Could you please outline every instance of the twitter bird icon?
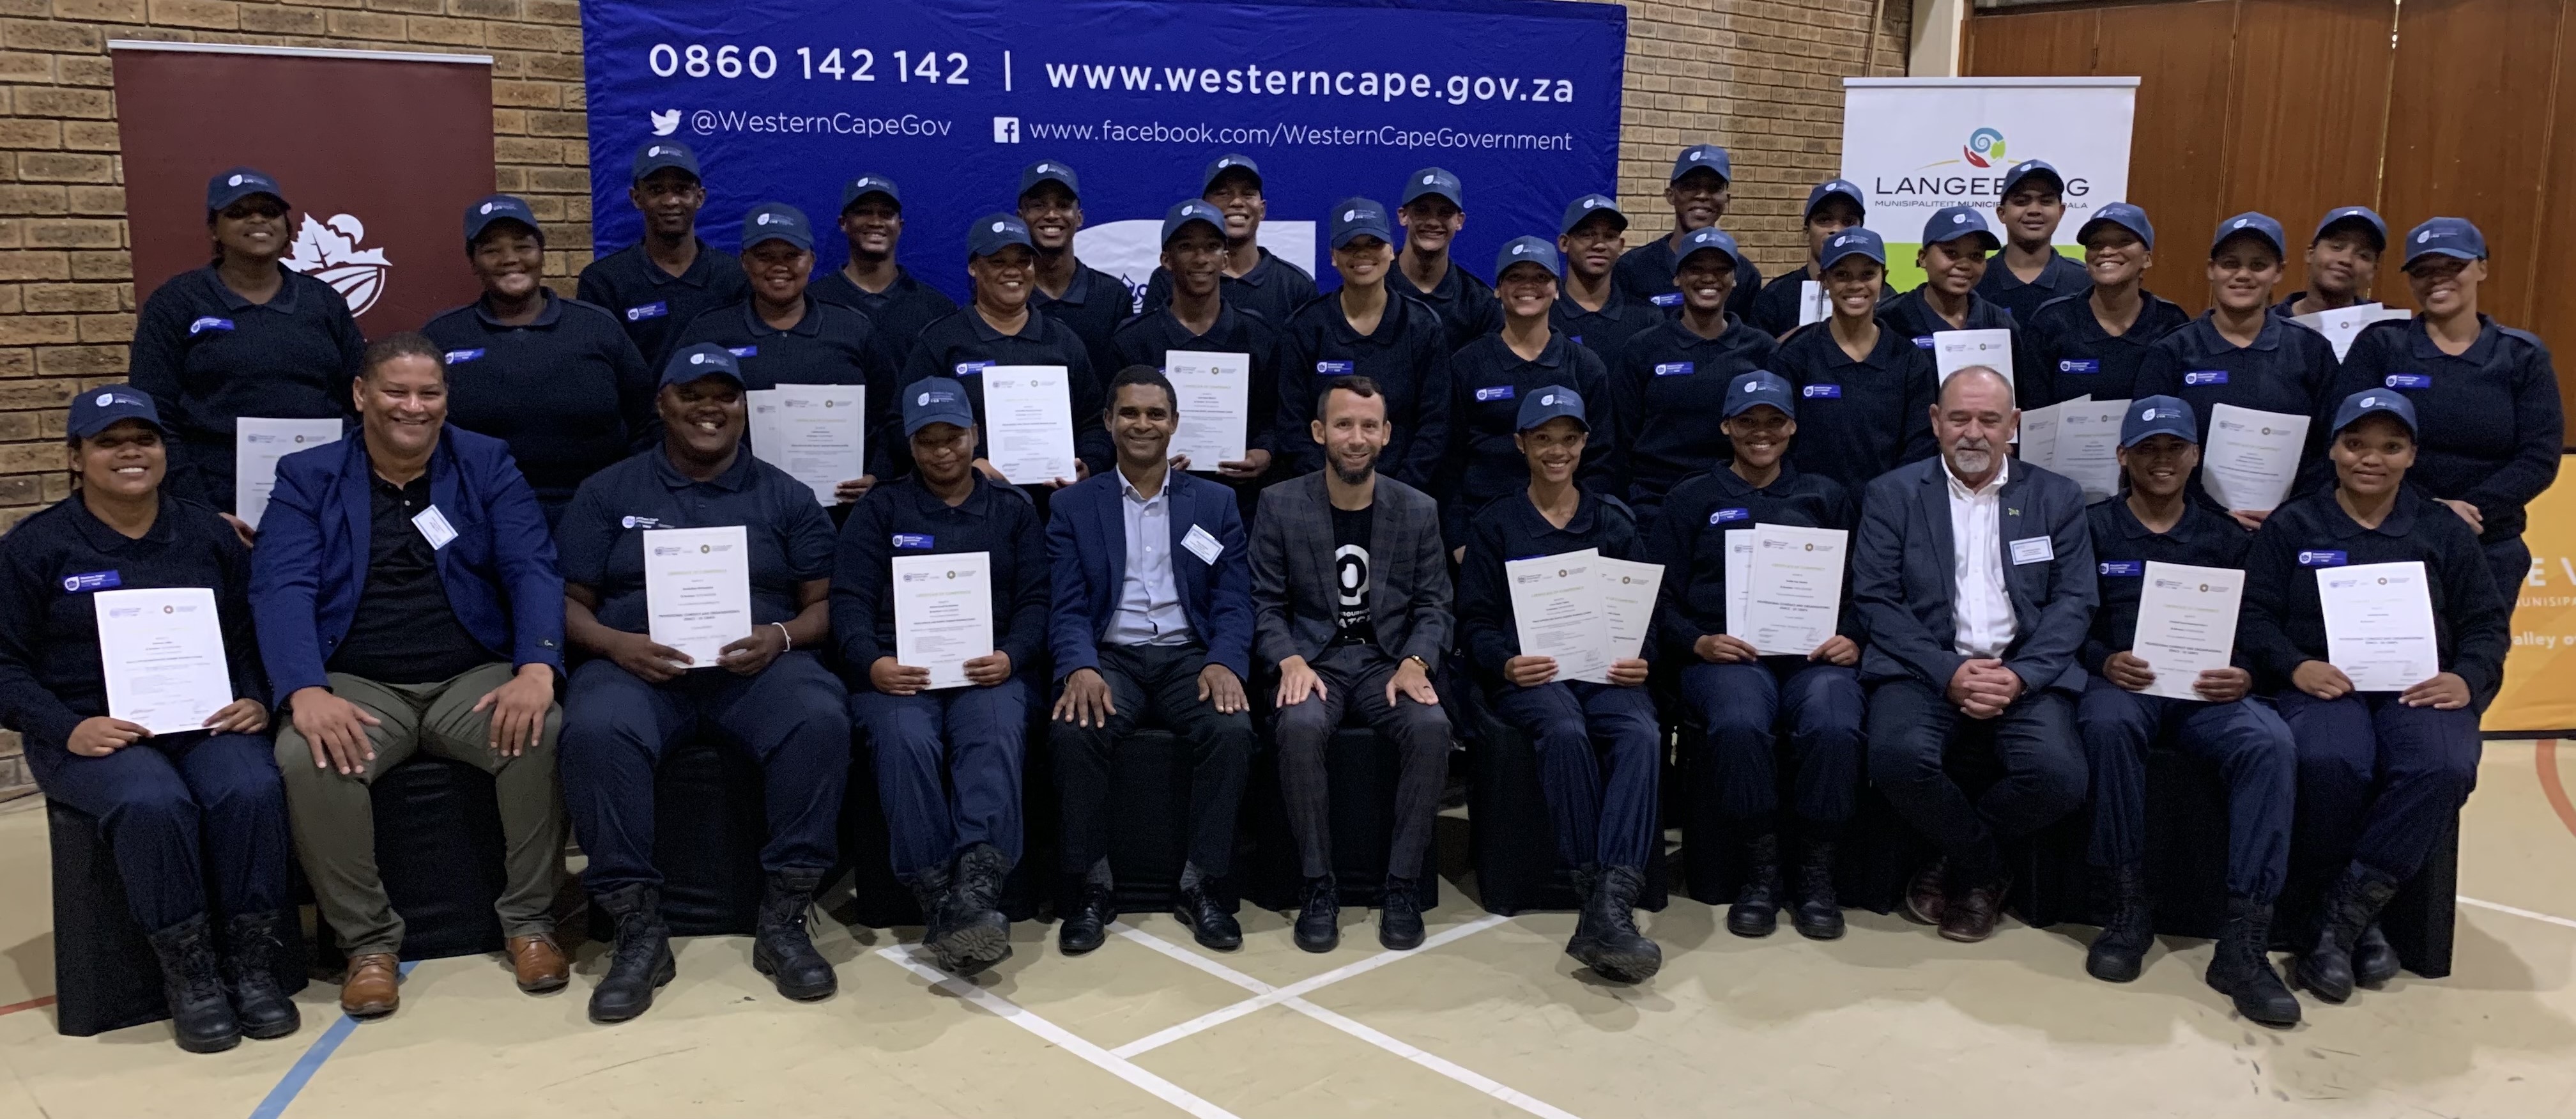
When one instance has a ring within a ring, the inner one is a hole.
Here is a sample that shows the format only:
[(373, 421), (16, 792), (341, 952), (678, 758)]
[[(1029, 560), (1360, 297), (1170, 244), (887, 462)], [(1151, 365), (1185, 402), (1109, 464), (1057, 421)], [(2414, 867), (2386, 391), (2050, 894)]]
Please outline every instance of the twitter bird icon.
[(681, 114), (677, 108), (664, 111), (653, 111), (649, 112), (653, 135), (658, 136), (668, 136), (676, 132), (680, 124)]

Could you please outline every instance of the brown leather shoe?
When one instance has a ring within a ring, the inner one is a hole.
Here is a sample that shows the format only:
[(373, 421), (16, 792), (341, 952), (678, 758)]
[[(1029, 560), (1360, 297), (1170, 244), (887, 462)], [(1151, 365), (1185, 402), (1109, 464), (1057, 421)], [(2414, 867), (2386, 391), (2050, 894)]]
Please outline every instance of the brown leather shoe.
[(2006, 883), (1996, 882), (1973, 885), (1963, 894), (1948, 900), (1939, 928), (1941, 937), (1963, 943), (1978, 943), (1993, 936), (2000, 919), (2001, 901), (2009, 889)]
[(395, 955), (381, 953), (371, 953), (350, 958), (339, 1004), (346, 1014), (361, 1019), (380, 1017), (393, 1013), (398, 1008), (399, 963)]
[(1904, 899), (1904, 915), (1919, 924), (1938, 925), (1943, 921), (1947, 899), (1946, 858), (1937, 858), (1917, 872), (1909, 882)]
[(521, 991), (532, 994), (554, 991), (568, 985), (569, 965), (565, 955), (549, 933), (511, 937), (507, 944), (507, 954), (513, 967), (516, 983)]

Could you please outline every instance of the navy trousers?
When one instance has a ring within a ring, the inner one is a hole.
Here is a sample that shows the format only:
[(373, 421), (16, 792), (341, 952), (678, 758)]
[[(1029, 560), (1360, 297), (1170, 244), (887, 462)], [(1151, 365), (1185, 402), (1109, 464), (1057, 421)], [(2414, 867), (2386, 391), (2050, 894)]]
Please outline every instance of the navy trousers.
[(1049, 724), (1062, 808), (1062, 870), (1080, 876), (1109, 854), (1112, 753), (1148, 716), (1188, 745), (1192, 760), (1188, 863), (1206, 877), (1223, 879), (1230, 871), (1236, 819), (1256, 738), (1248, 712), (1221, 713), (1198, 696), (1198, 678), (1208, 662), (1205, 647), (1195, 643), (1178, 646), (1099, 646), (1097, 669), (1111, 693), (1114, 710), (1104, 726), (1085, 727), (1058, 719)]
[(2096, 676), (2078, 704), (2077, 721), (2091, 769), (2094, 804), (2088, 861), (2096, 867), (2140, 866), (2146, 846), (2146, 756), (2152, 746), (2166, 741), (2184, 753), (2218, 763), (2228, 787), (2229, 838), (2228, 895), (2268, 905), (2278, 897), (2285, 876), (2297, 790), (2297, 760), (2289, 726), (2265, 702), (2249, 698), (2223, 704), (2174, 699), (2131, 692)]
[(720, 668), (694, 670), (666, 684), (653, 685), (602, 658), (586, 662), (571, 676), (558, 751), (565, 801), (588, 863), (583, 882), (595, 894), (638, 883), (659, 885), (663, 877), (653, 864), (656, 769), (665, 752), (707, 722), (729, 734), (760, 761), (770, 833), (760, 855), (764, 870), (829, 870), (837, 855), (835, 827), (848, 773), (851, 734), (842, 684), (810, 651), (790, 651), (755, 676), (744, 677)]
[(291, 845), (282, 782), (267, 735), (189, 733), (152, 737), (102, 757), (74, 755), (58, 743), (27, 742), (26, 755), (46, 796), (98, 819), (126, 889), (130, 911), (145, 931), (159, 931), (208, 911), (202, 855), (211, 858), (224, 916), (277, 911), (286, 908)]
[(2295, 741), (2298, 761), (2297, 845), (2330, 865), (2356, 861), (2402, 883), (2413, 878), (2437, 837), (2474, 788), (2482, 748), (2476, 711), (2406, 707), (2394, 692), (2355, 693), (2327, 702), (2292, 689), (2281, 692), (2276, 701)]
[(1775, 729), (1785, 720), (1794, 767), (1791, 810), (1798, 820), (1821, 833), (1837, 832), (1854, 814), (1861, 769), (1864, 696), (1854, 669), (1797, 658), (1774, 657), (1747, 664), (1691, 663), (1679, 672), (1681, 694), (1704, 721), (1718, 785), (1719, 811), (1753, 835), (1776, 831), (1779, 794)]
[[(2074, 722), (2074, 698), (2052, 690), (2029, 691), (1994, 719), (1970, 719), (1932, 685), (1909, 676), (1880, 683), (1871, 694), (1867, 717), (1870, 778), (1901, 816), (1933, 842), (1951, 861), (1954, 882), (1995, 881), (2002, 873), (1999, 841), (2034, 833), (2082, 805), (2087, 785), (2086, 769)], [(1984, 753), (2001, 774), (1983, 793), (1972, 798), (1944, 768), (1945, 758), (1953, 748)]]
[(1576, 866), (1624, 866), (1643, 870), (1660, 849), (1659, 784), (1662, 759), (1660, 730), (1653, 704), (1644, 689), (1577, 681), (1553, 681), (1533, 687), (1501, 686), (1493, 695), (1497, 714), (1529, 736), (1538, 755), (1540, 775), (1562, 858)]
[(871, 743), (875, 779), (886, 814), (892, 871), (907, 883), (926, 868), (945, 867), (960, 851), (979, 842), (993, 845), (1016, 866), (1023, 855), (1022, 786), (1031, 686), (1022, 673), (991, 687), (966, 686), (899, 697), (865, 690), (848, 697), (852, 720), (866, 729)]

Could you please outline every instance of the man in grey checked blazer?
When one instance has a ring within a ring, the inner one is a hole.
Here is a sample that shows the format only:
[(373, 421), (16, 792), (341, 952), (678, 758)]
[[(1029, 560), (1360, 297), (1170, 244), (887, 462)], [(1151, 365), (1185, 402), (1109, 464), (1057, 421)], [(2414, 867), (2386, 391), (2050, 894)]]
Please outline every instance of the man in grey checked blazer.
[(1415, 885), (1426, 861), (1450, 743), (1450, 727), (1430, 680), (1452, 634), (1451, 589), (1435, 501), (1417, 489), (1375, 473), (1376, 460), (1391, 438), (1384, 395), (1364, 376), (1330, 381), (1318, 400), (1310, 435), (1325, 448), (1327, 468), (1269, 487), (1262, 493), (1251, 544), (1256, 655), (1279, 669), (1276, 735), (1283, 793), (1307, 885), (1294, 939), (1306, 951), (1327, 952), (1338, 944), (1338, 885), (1333, 874), (1325, 759), (1326, 743), (1348, 714), (1357, 713), (1400, 757), (1394, 833), (1381, 902), (1380, 942), (1390, 949), (1414, 949), (1424, 938)]

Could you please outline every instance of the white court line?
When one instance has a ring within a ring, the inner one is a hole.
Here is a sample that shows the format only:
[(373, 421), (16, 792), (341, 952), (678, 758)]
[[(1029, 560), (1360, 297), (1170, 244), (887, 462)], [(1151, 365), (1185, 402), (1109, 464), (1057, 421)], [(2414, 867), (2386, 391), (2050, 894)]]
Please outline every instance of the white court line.
[[(1255, 998), (1217, 1012), (1230, 1018), (1265, 1005), (1278, 1005), (1302, 1014), (1487, 1095), (1545, 1119), (1580, 1119), (1571, 1113), (1411, 1045), (1339, 1013), (1311, 1003), (1300, 995), (1412, 954), (1408, 952), (1389, 952), (1287, 987), (1276, 988), (1214, 960), (1122, 923), (1114, 926), (1120, 935), (1256, 994)], [(1501, 924), (1506, 918), (1492, 915), (1447, 931), (1422, 946), (1426, 949)], [(1147, 1041), (1154, 1041), (1160, 1033), (1115, 1051), (1122, 1055)]]
[(1236, 1115), (1090, 1042), (980, 986), (913, 959), (910, 946), (898, 945), (879, 950), (876, 954), (928, 980), (937, 986), (1067, 1051), (1200, 1119), (1239, 1119)]
[(2456, 902), (2573, 929), (2576, 929), (2576, 920), (2499, 903), (2463, 896), (2456, 896)]
[(1224, 1007), (1112, 1049), (1116, 1055), (1131, 1058), (1259, 1010), (1404, 959), (1417, 952), (1430, 950), (1503, 923), (1508, 918), (1489, 914), (1429, 937), (1420, 947), (1407, 951), (1389, 950), (1281, 988), (1273, 988), (1200, 955), (1121, 923), (1112, 927), (1124, 937), (1256, 993), (1256, 998)]

